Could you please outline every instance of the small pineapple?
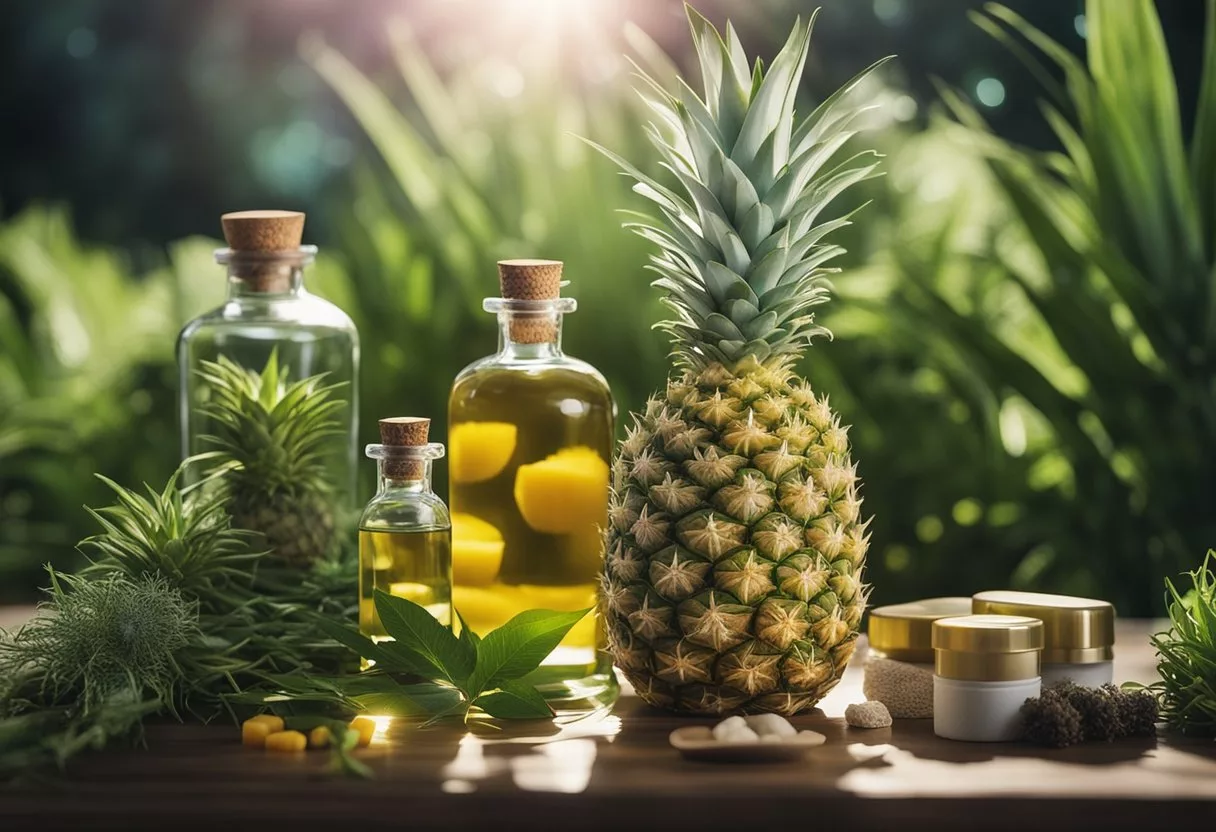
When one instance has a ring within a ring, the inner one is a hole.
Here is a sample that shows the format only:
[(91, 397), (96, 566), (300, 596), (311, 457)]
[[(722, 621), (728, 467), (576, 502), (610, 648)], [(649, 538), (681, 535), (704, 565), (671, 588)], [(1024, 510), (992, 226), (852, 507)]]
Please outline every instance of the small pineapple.
[(689, 17), (705, 83), (704, 100), (682, 83), (673, 95), (648, 78), (643, 97), (659, 117), (647, 132), (681, 189), (672, 190), (605, 150), (637, 183), (634, 189), (657, 205), (660, 218), (643, 217), (629, 226), (659, 247), (650, 262), (675, 318), (660, 324), (674, 340), (675, 373), (635, 420), (615, 459), (601, 605), (616, 663), (643, 699), (652, 705), (697, 713), (768, 712), (792, 714), (814, 705), (837, 683), (851, 655), (868, 594), (862, 573), (869, 540), (846, 429), (828, 405), (792, 368), (812, 338), (827, 331), (815, 324), (810, 310), (827, 299), (824, 264), (843, 250), (822, 240), (849, 219), (819, 220), (825, 205), (849, 186), (875, 173), (873, 153), (862, 153), (830, 168), (827, 163), (850, 137), (858, 110), (845, 106), (844, 96), (873, 66), (795, 125), (794, 102), (809, 46), (811, 24), (799, 23), (766, 74), (759, 60), (752, 71), (731, 25), (723, 36), (690, 8)]
[(333, 416), (345, 403), (332, 395), (342, 385), (325, 385), (323, 374), (291, 383), (273, 352), (261, 373), (248, 370), (222, 355), (217, 362), (204, 361), (199, 375), (208, 384), (210, 397), (200, 410), (209, 420), (209, 434), (203, 439), (213, 447), (216, 467), (225, 470), (221, 481), (234, 527), (261, 533), (273, 554), (294, 566), (307, 566), (328, 552), (335, 524), (333, 493), (326, 467), (326, 447), (343, 431)]

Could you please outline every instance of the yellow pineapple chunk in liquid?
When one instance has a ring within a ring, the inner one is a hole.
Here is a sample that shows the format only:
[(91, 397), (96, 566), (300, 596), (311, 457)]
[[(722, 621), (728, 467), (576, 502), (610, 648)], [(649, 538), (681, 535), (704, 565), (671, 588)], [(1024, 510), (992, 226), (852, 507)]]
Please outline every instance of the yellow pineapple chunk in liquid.
[(583, 445), (562, 450), (538, 462), (519, 466), (514, 489), (515, 499), (521, 514), (530, 527), (536, 531), (551, 534), (567, 534), (605, 524), (608, 493), (609, 465), (593, 450)]
[(453, 582), (458, 586), (484, 586), (493, 583), (501, 567), (505, 545), (502, 535), (496, 527), (475, 515), (457, 512), (452, 517), (453, 549), (452, 553), (453, 571)]
[(515, 425), (503, 422), (468, 422), (452, 426), (450, 437), (450, 475), (455, 483), (474, 483), (489, 480), (502, 473), (514, 452), (517, 438), (517, 429)]
[[(453, 605), (474, 632), (481, 636), (501, 626), (519, 613), (535, 609), (570, 611), (592, 607), (597, 603), (594, 585), (558, 586), (526, 585), (513, 585), (495, 583), (484, 588), (457, 585), (453, 587)], [(565, 646), (586, 646), (595, 644), (596, 623), (594, 610), (571, 629), (561, 643)]]

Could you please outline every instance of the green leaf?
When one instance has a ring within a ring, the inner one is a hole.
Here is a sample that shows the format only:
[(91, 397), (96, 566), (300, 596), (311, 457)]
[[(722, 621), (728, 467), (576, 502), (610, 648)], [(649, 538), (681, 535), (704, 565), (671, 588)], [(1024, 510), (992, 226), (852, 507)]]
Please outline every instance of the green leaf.
[(324, 616), (319, 615), (314, 617), (314, 622), (319, 629), (332, 639), (354, 651), (363, 658), (375, 662), (380, 669), (425, 675), (430, 674), (430, 666), (413, 655), (411, 651), (400, 649), (391, 642), (378, 644), (350, 627), (342, 625)]
[(476, 634), (463, 618), (459, 611), (454, 609), (453, 612), (456, 617), (460, 627), (459, 641), (471, 654), (473, 663), (475, 666), (477, 653), (481, 640), (477, 633)]
[(1197, 199), (1206, 245), (1210, 248), (1213, 242), (1211, 235), (1216, 223), (1216, 0), (1207, 0), (1205, 39), (1202, 79), (1190, 155), (1191, 178), (1198, 190)]
[(500, 684), (497, 690), (483, 694), (475, 700), (474, 704), (492, 717), (504, 719), (547, 719), (553, 716), (554, 712), (538, 691), (529, 683), (518, 681), (508, 681)]
[(454, 688), (433, 684), (418, 684), (420, 685), (399, 686), (397, 691), (370, 692), (351, 697), (369, 713), (399, 717), (428, 716), (449, 711), (458, 706), (463, 700), (462, 694)]
[(411, 652), (419, 658), (431, 671), (423, 674), (431, 678), (440, 678), (458, 685), (462, 684), (474, 670), (475, 660), (460, 644), (449, 628), (438, 622), (425, 608), (406, 599), (397, 597), (376, 589), (374, 595), (376, 610), (387, 633), (396, 640), (396, 648)]
[(479, 647), (476, 666), (465, 689), (472, 699), (486, 690), (523, 676), (535, 669), (563, 639), (569, 630), (589, 612), (590, 608), (573, 612), (559, 612), (547, 610), (533, 610), (521, 613), (484, 637)]

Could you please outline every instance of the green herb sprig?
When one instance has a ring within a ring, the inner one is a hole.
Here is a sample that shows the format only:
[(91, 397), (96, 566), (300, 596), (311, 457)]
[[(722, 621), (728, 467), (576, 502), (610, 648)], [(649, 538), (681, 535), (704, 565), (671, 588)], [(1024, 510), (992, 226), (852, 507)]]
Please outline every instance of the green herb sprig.
[(1216, 575), (1213, 570), (1216, 551), (1209, 550), (1202, 564), (1197, 570), (1187, 573), (1191, 586), (1180, 591), (1170, 579), (1166, 580), (1169, 629), (1152, 637), (1152, 644), (1157, 649), (1160, 680), (1149, 688), (1158, 696), (1162, 717), (1171, 728), (1186, 734), (1209, 737), (1216, 736)]
[[(479, 713), (500, 719), (549, 719), (555, 714), (542, 695), (524, 677), (533, 672), (590, 609), (571, 611), (531, 610), (519, 614), (482, 638), (456, 613), (461, 628), (459, 636), (435, 619), (423, 606), (376, 589), (374, 599), (377, 613), (391, 641), (377, 642), (329, 618), (316, 618), (318, 630), (375, 665), (363, 673), (327, 678), (300, 672), (267, 677), (263, 689), (230, 695), (229, 701), (269, 706), (278, 712), (296, 715), (326, 708), (401, 716), (428, 716), (430, 721), (457, 716), (465, 720)], [(403, 684), (402, 676), (415, 681)]]

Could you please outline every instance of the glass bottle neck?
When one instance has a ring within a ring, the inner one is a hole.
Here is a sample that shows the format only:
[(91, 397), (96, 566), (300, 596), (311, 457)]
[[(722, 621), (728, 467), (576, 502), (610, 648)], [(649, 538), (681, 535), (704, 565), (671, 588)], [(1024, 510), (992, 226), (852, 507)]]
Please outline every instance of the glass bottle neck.
[(428, 460), (418, 460), (409, 462), (410, 470), (403, 471), (401, 460), (379, 459), (377, 463), (378, 469), (378, 496), (389, 492), (425, 494), (432, 493), (432, 462)]
[(501, 355), (517, 359), (540, 359), (562, 357), (561, 334), (562, 314), (556, 311), (540, 316), (530, 313), (500, 311), (498, 315), (499, 335), (498, 348)]
[(253, 267), (243, 264), (230, 263), (228, 269), (228, 299), (255, 297), (261, 299), (300, 296), (303, 292), (303, 266), (292, 266), (276, 267), (268, 274), (266, 265)]
[(302, 246), (295, 250), (265, 252), (224, 249), (217, 250), (215, 256), (216, 262), (227, 267), (229, 299), (240, 298), (290, 298), (304, 293), (303, 282), (303, 270), (314, 261), (317, 251), (316, 246)]
[(577, 304), (573, 298), (558, 298), (535, 300), (500, 298), (485, 298), (482, 309), (497, 315), (499, 327), (499, 355), (516, 360), (539, 360), (557, 358), (563, 355), (561, 347), (562, 321), (565, 314), (575, 311)]

